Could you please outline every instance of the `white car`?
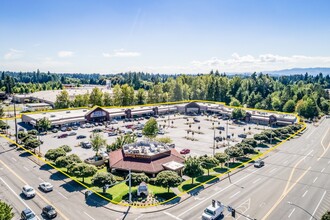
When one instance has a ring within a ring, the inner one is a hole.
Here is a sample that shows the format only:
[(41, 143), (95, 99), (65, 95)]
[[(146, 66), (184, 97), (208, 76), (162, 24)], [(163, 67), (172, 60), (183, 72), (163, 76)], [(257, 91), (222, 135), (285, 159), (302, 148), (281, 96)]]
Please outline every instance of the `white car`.
[(32, 189), (34, 188), (28, 185), (25, 185), (24, 187), (23, 185), (22, 192), (27, 198), (31, 198), (35, 196), (36, 194), (34, 189)]
[(53, 190), (53, 185), (51, 183), (47, 182), (43, 182), (39, 184), (39, 188), (45, 192), (49, 192)]

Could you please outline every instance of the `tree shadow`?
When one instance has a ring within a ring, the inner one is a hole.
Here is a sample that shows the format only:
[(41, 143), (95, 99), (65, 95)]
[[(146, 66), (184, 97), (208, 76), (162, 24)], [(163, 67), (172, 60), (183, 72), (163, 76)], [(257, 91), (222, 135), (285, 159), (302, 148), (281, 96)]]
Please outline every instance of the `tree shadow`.
[[(94, 193), (90, 194), (85, 201), (88, 206), (97, 207), (101, 207), (106, 205), (109, 204), (109, 201), (105, 199)], [(112, 195), (108, 193), (106, 193), (104, 194), (99, 192), (99, 194), (100, 194), (105, 197), (109, 199), (110, 200), (112, 200)]]
[(263, 143), (260, 143), (256, 146), (259, 148), (269, 148), (269, 146)]
[(252, 159), (248, 157), (240, 157), (238, 158), (237, 159), (237, 160), (243, 163), (249, 161), (250, 161), (250, 163), (252, 162), (250, 160)]
[(85, 187), (84, 187), (78, 183), (73, 180), (66, 182), (59, 186), (61, 187), (67, 191), (68, 192), (74, 192), (81, 191), (85, 189)]
[(44, 165), (41, 165), (39, 169), (41, 170), (48, 171), (53, 169), (53, 167), (52, 167), (47, 164), (42, 164)]
[(228, 166), (229, 169), (235, 168), (240, 167), (238, 168), (242, 168), (245, 166), (241, 163), (243, 162), (230, 162)]
[[(200, 191), (204, 189), (204, 186), (200, 185), (200, 183), (196, 183), (192, 184), (186, 184), (182, 186), (182, 189), (185, 191), (191, 190), (188, 192), (187, 193), (193, 196), (196, 195), (198, 195)], [(195, 188), (192, 190), (190, 189)]]
[(50, 176), (50, 179), (56, 181), (62, 181), (66, 179), (67, 179), (69, 178), (62, 173), (58, 171), (54, 173), (53, 172)]
[(227, 167), (217, 168), (219, 167), (213, 169), (213, 170), (218, 173), (224, 173), (228, 171), (228, 168)]
[(31, 153), (25, 151), (22, 153), (18, 155), (21, 157), (28, 157), (32, 155)]
[[(203, 183), (207, 182), (207, 184), (213, 183), (219, 181), (219, 178), (215, 177), (217, 176), (212, 175), (206, 176), (208, 175), (202, 175), (204, 176), (197, 177), (196, 180), (198, 182)], [(211, 180), (212, 179), (214, 180)]]
[(162, 193), (156, 193), (155, 196), (158, 201), (165, 201), (170, 199), (176, 196), (176, 194), (172, 192), (164, 192)]

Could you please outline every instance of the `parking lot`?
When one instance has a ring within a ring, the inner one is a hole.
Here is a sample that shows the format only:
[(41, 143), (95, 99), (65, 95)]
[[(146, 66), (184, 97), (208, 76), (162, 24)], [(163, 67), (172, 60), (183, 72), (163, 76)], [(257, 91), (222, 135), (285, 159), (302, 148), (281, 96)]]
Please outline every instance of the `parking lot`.
[[(232, 146), (238, 143), (243, 139), (237, 136), (244, 134), (249, 138), (265, 129), (270, 128), (265, 126), (253, 124), (239, 123), (235, 123), (231, 120), (220, 119), (217, 117), (202, 115), (196, 116), (174, 115), (168, 115), (157, 118), (158, 125), (165, 132), (156, 136), (158, 137), (170, 137), (175, 145), (176, 149), (180, 152), (181, 150), (187, 148), (191, 150), (189, 155), (196, 156), (208, 154), (213, 154), (213, 145), (216, 144), (215, 152), (223, 152), (228, 146)], [(141, 133), (141, 130), (129, 129), (127, 127), (135, 126), (146, 123), (147, 119), (141, 117), (141, 120), (137, 121), (126, 122), (120, 119), (117, 124), (106, 125), (99, 125), (89, 128), (84, 128), (78, 127), (78, 130), (64, 131), (59, 130), (56, 134), (50, 131), (45, 135), (40, 135), (40, 138), (43, 142), (40, 148), (41, 153), (44, 154), (50, 149), (56, 148), (62, 145), (69, 145), (72, 149), (72, 153), (77, 154), (80, 158), (85, 159), (94, 155), (93, 149), (82, 148), (80, 143), (83, 141), (89, 141), (94, 129), (102, 129), (101, 133), (107, 141), (107, 145), (113, 143), (118, 136), (109, 136), (108, 134), (110, 129), (118, 129), (124, 132), (131, 131), (135, 133)], [(10, 133), (14, 134), (14, 121), (12, 120), (7, 122), (11, 127), (9, 130)], [(64, 134), (68, 134), (75, 131), (76, 135), (59, 138), (58, 137)], [(86, 136), (86, 138), (80, 139), (76, 138), (80, 135)], [(138, 137), (137, 140), (143, 140), (145, 137)], [(218, 137), (218, 142), (214, 141), (214, 137)]]

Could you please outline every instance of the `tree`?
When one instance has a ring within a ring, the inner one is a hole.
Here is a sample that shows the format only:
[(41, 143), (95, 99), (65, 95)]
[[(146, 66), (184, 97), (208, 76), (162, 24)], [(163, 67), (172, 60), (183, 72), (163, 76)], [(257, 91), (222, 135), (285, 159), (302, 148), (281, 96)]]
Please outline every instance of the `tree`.
[(50, 149), (46, 152), (45, 157), (47, 159), (52, 161), (56, 161), (57, 158), (62, 156), (66, 156), (66, 152), (61, 148), (58, 148), (54, 149)]
[(260, 141), (268, 141), (268, 137), (264, 134), (255, 134), (254, 137), (255, 140)]
[(234, 106), (238, 107), (242, 105), (241, 104), (239, 101), (239, 99), (238, 101), (235, 97), (231, 97), (231, 99), (230, 106)]
[(94, 133), (90, 141), (92, 146), (93, 150), (96, 151), (96, 155), (98, 155), (98, 151), (103, 147), (106, 146), (106, 139), (103, 138), (100, 134), (96, 134)]
[(218, 161), (215, 157), (211, 156), (204, 156), (200, 157), (201, 164), (204, 169), (207, 169), (208, 173), (208, 177), (209, 175), (209, 170), (217, 166), (219, 162)]
[(159, 143), (169, 144), (173, 142), (171, 138), (169, 137), (158, 137), (160, 138), (156, 138), (156, 141), (161, 142)]
[(119, 84), (118, 84), (114, 86), (113, 91), (113, 102), (114, 106), (122, 106), (122, 90)]
[(40, 127), (43, 131), (47, 131), (50, 127), (51, 129), (51, 123), (48, 118), (45, 117), (37, 121), (36, 126), (39, 130)]
[(0, 105), (0, 118), (4, 117), (4, 112), (3, 107), (4, 106)]
[(105, 92), (103, 95), (103, 102), (104, 106), (111, 106), (113, 103), (111, 96), (108, 92)]
[(325, 211), (327, 212), (323, 214), (321, 218), (321, 220), (330, 220), (330, 211)]
[(78, 155), (74, 154), (71, 154), (67, 156), (62, 156), (58, 157), (55, 161), (56, 166), (59, 167), (66, 167), (66, 168), (70, 165), (76, 163), (82, 163), (82, 162)]
[(201, 165), (200, 161), (195, 157), (188, 157), (185, 161), (185, 166), (183, 171), (184, 175), (186, 175), (192, 178), (192, 185), (194, 181), (194, 178), (200, 176), (204, 174), (204, 172)]
[(246, 113), (245, 111), (239, 108), (235, 108), (232, 112), (232, 118), (235, 119), (243, 119), (245, 117)]
[(229, 156), (225, 153), (217, 153), (216, 152), (215, 157), (221, 165), (221, 167), (223, 167), (223, 163), (225, 163), (229, 160)]
[(132, 105), (134, 101), (134, 89), (130, 86), (127, 84), (125, 84), (121, 86), (122, 96), (122, 105), (125, 106)]
[(93, 106), (97, 105), (98, 106), (103, 106), (103, 94), (101, 90), (97, 87), (94, 87), (90, 95), (89, 99), (89, 103), (93, 105)]
[(157, 122), (155, 118), (150, 118), (145, 124), (145, 125), (142, 131), (143, 135), (144, 135), (149, 138), (151, 139), (156, 137), (156, 136), (158, 132), (158, 126)]
[[(131, 181), (132, 186), (136, 186), (140, 184), (142, 182), (148, 183), (149, 182), (149, 178), (146, 174), (142, 173), (132, 173), (131, 176), (132, 180)], [(128, 182), (125, 183), (128, 184)]]
[(233, 147), (228, 147), (225, 151), (225, 152), (229, 157), (233, 159), (233, 162), (235, 162), (235, 158), (245, 155), (244, 154), (242, 149), (237, 147), (238, 146), (231, 146)]
[(172, 171), (163, 171), (159, 173), (158, 172), (156, 179), (156, 184), (163, 187), (168, 189), (168, 193), (170, 188), (171, 187), (175, 187), (179, 186), (182, 182), (183, 180), (176, 172)]
[(107, 151), (113, 151), (119, 149), (120, 149), (126, 144), (128, 144), (136, 142), (136, 135), (130, 134), (124, 134), (126, 135), (122, 135), (116, 138), (115, 142), (109, 145), (107, 145)]
[(82, 178), (83, 183), (84, 182), (84, 178), (92, 176), (97, 173), (97, 170), (95, 166), (94, 165), (90, 165), (85, 163), (75, 163), (77, 164), (72, 164), (72, 165), (68, 167), (68, 173), (72, 176), (79, 178)]
[(295, 111), (295, 103), (294, 101), (290, 99), (290, 100), (287, 101), (283, 107), (283, 111), (286, 112), (291, 113)]
[(243, 150), (243, 154), (245, 155), (250, 153), (254, 153), (255, 152), (252, 146), (246, 143), (239, 143), (235, 145), (237, 147)]
[(60, 91), (62, 92), (56, 96), (55, 107), (56, 108), (60, 109), (61, 108), (69, 108), (71, 103), (70, 102), (69, 95), (67, 91), (66, 90), (62, 90), (64, 91)]
[(136, 103), (139, 105), (141, 105), (145, 104), (147, 100), (146, 99), (146, 93), (144, 89), (140, 88), (137, 92), (136, 97)]
[(67, 145), (63, 145), (58, 148), (62, 148), (65, 152), (71, 152), (72, 150), (73, 149), (69, 146)]
[(8, 204), (3, 201), (0, 200), (0, 220), (9, 220), (13, 219), (14, 215), (13, 211), (12, 213), (13, 208)]
[(95, 186), (102, 188), (106, 185), (111, 185), (115, 183), (116, 183), (116, 181), (115, 177), (111, 173), (105, 172), (97, 172), (92, 178), (92, 184)]
[(35, 148), (39, 147), (41, 145), (40, 141), (34, 138), (28, 138), (25, 142), (25, 146), (28, 148), (34, 149), (34, 153), (35, 152)]
[(257, 148), (257, 141), (252, 138), (246, 138), (242, 140), (242, 143), (245, 143), (250, 145), (255, 148), (256, 146)]

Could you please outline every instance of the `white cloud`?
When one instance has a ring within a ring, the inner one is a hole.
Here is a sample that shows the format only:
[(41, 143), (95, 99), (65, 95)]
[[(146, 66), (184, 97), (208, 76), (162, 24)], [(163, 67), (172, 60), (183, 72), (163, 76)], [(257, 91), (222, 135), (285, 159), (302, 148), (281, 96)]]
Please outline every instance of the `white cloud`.
[(110, 57), (137, 57), (141, 56), (141, 53), (137, 52), (127, 51), (123, 49), (118, 49), (120, 50), (114, 50), (113, 53), (109, 54), (111, 53), (103, 53), (102, 55), (107, 58)]
[(24, 53), (24, 51), (14, 49), (10, 49), (9, 52), (8, 52), (4, 55), (4, 59), (7, 60), (14, 60), (18, 59), (22, 57)]
[(63, 58), (72, 57), (74, 54), (74, 52), (70, 51), (59, 51), (58, 53), (58, 57)]

